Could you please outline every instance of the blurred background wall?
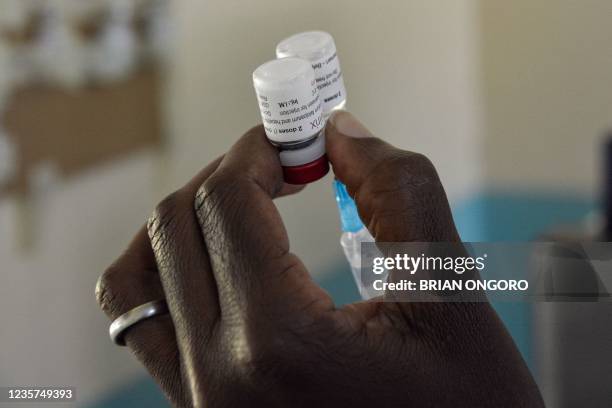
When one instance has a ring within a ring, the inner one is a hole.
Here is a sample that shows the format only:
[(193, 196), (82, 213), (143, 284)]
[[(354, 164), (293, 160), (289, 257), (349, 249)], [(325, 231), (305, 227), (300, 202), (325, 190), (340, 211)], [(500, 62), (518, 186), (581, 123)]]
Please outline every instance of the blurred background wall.
[[(461, 205), (457, 212), (467, 216), (463, 237), (468, 240), (521, 240), (532, 239), (546, 231), (589, 217), (593, 219), (594, 210), (599, 204), (603, 180), (602, 168), (604, 135), (612, 124), (612, 95), (604, 84), (611, 80), (612, 54), (609, 50), (612, 27), (606, 20), (612, 12), (612, 3), (594, 0), (578, 3), (571, 1), (479, 1), (481, 77), (483, 116), (483, 182), (481, 193)], [(502, 305), (496, 305), (529, 363), (533, 364), (532, 307), (525, 305)], [(475, 214), (478, 222), (472, 222)]]
[[(349, 0), (297, 2), (262, 0), (256, 2), (187, 0), (173, 3), (175, 42), (170, 68), (165, 75), (162, 97), (164, 141), (116, 156), (70, 177), (41, 182), (34, 190), (27, 219), (33, 220), (33, 244), (25, 249), (21, 244), (23, 202), (13, 195), (0, 198), (0, 256), (3, 281), (0, 285), (0, 366), (0, 385), (57, 383), (77, 386), (80, 406), (165, 406), (158, 392), (128, 352), (112, 346), (107, 337), (107, 321), (94, 303), (93, 288), (98, 275), (113, 261), (161, 198), (181, 185), (206, 163), (226, 151), (244, 131), (260, 121), (251, 82), (251, 72), (259, 64), (274, 57), (274, 45), (282, 38), (302, 30), (323, 29), (335, 36), (347, 87), (349, 108), (378, 136), (398, 146), (427, 154), (437, 167), (449, 195), (457, 223), (465, 240), (526, 240), (559, 223), (577, 222), (595, 207), (597, 188), (597, 155), (601, 133), (610, 124), (612, 56), (609, 49), (612, 27), (605, 19), (612, 14), (612, 4), (601, 0), (574, 1), (506, 2), (495, 0), (354, 2)], [(296, 196), (278, 201), (294, 248), (315, 276), (341, 303), (353, 300), (356, 295), (338, 243), (339, 225), (328, 176)], [(524, 355), (530, 360), (530, 308), (518, 305), (497, 305)]]
[(604, 0), (589, 0), (584, 2), (547, 0), (535, 2), (519, 1), (506, 2), (494, 0), (480, 2), (482, 77), (485, 114), (485, 155), (487, 184), (524, 190), (538, 188), (581, 194), (592, 195), (598, 191), (599, 147), (604, 132), (612, 126), (611, 110), (612, 94), (606, 84), (611, 80), (612, 56), (610, 51), (612, 3)]

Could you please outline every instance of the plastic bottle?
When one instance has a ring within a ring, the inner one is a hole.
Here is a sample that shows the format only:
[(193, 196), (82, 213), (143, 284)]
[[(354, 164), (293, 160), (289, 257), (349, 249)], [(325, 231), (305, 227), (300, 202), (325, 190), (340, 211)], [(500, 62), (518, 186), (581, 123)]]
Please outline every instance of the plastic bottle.
[(342, 231), (340, 242), (346, 258), (350, 266), (356, 284), (362, 299), (367, 300), (379, 294), (373, 287), (374, 279), (386, 281), (387, 277), (387, 273), (378, 276), (374, 275), (369, 271), (362, 271), (361, 256), (362, 243), (370, 243), (375, 241), (371, 234), (361, 221), (354, 201), (350, 196), (344, 184), (335, 179), (333, 183), (335, 193), (336, 201), (340, 215)]

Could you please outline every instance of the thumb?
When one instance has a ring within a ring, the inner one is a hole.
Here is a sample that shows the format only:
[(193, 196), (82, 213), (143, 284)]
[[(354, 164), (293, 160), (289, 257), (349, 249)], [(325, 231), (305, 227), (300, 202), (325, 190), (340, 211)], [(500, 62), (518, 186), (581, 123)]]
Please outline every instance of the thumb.
[(326, 130), (327, 153), (337, 178), (344, 183), (357, 205), (361, 219), (378, 242), (454, 242), (459, 240), (445, 192), (434, 166), (429, 159), (421, 154), (399, 149), (377, 138), (349, 112), (338, 112), (330, 117)]

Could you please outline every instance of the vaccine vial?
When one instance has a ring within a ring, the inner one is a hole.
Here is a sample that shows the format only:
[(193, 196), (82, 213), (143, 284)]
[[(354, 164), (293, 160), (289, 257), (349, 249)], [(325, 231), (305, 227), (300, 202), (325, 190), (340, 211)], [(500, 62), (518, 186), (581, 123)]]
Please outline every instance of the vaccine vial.
[[(334, 39), (329, 33), (321, 31), (309, 31), (296, 34), (281, 41), (276, 48), (276, 58), (299, 58), (309, 61), (315, 73), (316, 84), (322, 100), (323, 115), (325, 120), (335, 111), (345, 109), (347, 97), (341, 68)], [(363, 300), (372, 298), (380, 294), (373, 287), (371, 273), (362, 273), (361, 256), (361, 244), (365, 242), (374, 242), (375, 240), (360, 219), (355, 202), (348, 192), (345, 185), (338, 180), (334, 180), (333, 184), (336, 201), (340, 216), (342, 233), (340, 241), (343, 251), (351, 269), (357, 287)], [(386, 280), (385, 274), (381, 279)]]
[(266, 135), (270, 142), (278, 148), (285, 181), (291, 184), (306, 184), (317, 180), (326, 175), (329, 170), (329, 165), (325, 153), (324, 122), (321, 100), (316, 83), (314, 71), (309, 61), (298, 58), (284, 58), (267, 62), (257, 68), (253, 73), (253, 82)]
[(343, 109), (346, 104), (346, 92), (335, 43), (333, 38), (329, 33), (321, 31), (309, 31), (296, 34), (281, 41), (276, 48), (276, 54), (277, 58), (297, 57), (309, 61), (314, 69), (316, 82), (322, 101), (323, 114), (325, 119), (335, 110)]

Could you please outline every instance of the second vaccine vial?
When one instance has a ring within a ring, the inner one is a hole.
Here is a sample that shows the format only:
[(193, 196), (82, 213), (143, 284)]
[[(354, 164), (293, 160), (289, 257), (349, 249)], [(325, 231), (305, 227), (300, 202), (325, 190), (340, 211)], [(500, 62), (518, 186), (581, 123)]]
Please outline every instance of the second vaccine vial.
[(346, 104), (346, 91), (335, 42), (331, 34), (323, 31), (308, 31), (293, 35), (281, 41), (276, 47), (276, 54), (277, 58), (297, 57), (309, 61), (314, 69), (316, 83), (322, 102), (323, 115), (325, 119), (335, 110), (343, 109)]

